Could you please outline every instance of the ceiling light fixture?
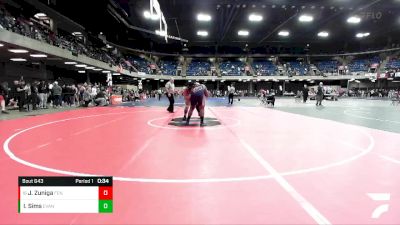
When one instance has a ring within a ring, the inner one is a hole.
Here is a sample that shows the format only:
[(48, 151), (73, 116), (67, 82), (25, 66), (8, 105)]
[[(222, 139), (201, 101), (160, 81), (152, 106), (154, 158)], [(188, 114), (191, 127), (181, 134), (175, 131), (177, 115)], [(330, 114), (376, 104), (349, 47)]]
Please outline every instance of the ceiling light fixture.
[(254, 22), (259, 22), (263, 20), (263, 16), (258, 14), (250, 14), (248, 18), (250, 22), (251, 21)]
[(30, 51), (23, 49), (10, 49), (7, 51), (14, 53), (27, 53)]
[(12, 58), (9, 60), (17, 62), (28, 61), (26, 59), (22, 58)]
[(329, 33), (325, 31), (322, 31), (317, 34), (319, 37), (328, 37), (329, 35)]
[(206, 21), (206, 22), (211, 20), (211, 16), (208, 14), (199, 13), (197, 16), (197, 20), (200, 21)]
[(299, 17), (299, 21), (302, 22), (312, 22), (314, 20), (313, 16), (309, 15), (302, 15)]
[(83, 70), (79, 70), (78, 73), (85, 73), (87, 71)]
[(239, 30), (238, 33), (239, 36), (248, 36), (249, 35), (249, 31), (245, 30)]
[(45, 54), (30, 54), (30, 57), (37, 58), (45, 58), (48, 56)]
[(74, 62), (64, 62), (64, 64), (69, 65), (74, 65), (78, 63)]
[(109, 73), (111, 72), (107, 70), (103, 70), (102, 73)]
[(206, 31), (197, 31), (197, 35), (200, 36), (208, 36), (208, 32)]
[(83, 64), (79, 64), (75, 65), (75, 67), (78, 67), (83, 68), (88, 66), (84, 64)]
[(284, 30), (282, 31), (281, 31), (277, 34), (280, 36), (285, 36), (283, 37), (289, 36), (290, 32), (289, 34), (289, 31)]
[(356, 36), (358, 38), (363, 38), (368, 36), (371, 34), (368, 32), (364, 33), (357, 33)]
[(361, 22), (361, 18), (356, 16), (352, 16), (347, 19), (347, 23), (353, 24), (357, 24)]

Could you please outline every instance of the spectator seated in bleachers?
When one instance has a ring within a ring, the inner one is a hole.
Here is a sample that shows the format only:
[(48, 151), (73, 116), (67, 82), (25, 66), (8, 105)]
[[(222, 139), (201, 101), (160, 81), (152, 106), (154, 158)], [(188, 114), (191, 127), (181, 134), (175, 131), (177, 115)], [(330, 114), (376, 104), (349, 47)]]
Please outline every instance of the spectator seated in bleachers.
[(259, 76), (271, 76), (275, 75), (277, 68), (271, 61), (263, 60), (257, 60), (259, 61), (254, 61), (252, 65), (254, 73)]
[(67, 33), (59, 29), (56, 35), (50, 28), (39, 23), (35, 20), (31, 18), (27, 19), (20, 15), (14, 16), (5, 8), (0, 6), (0, 29), (6, 29), (12, 32), (40, 41), (74, 52), (78, 54), (83, 54), (87, 56), (104, 62), (109, 64), (116, 65), (117, 60), (112, 57), (108, 52), (100, 48), (91, 46), (89, 42), (84, 44), (79, 38)]
[(385, 68), (388, 70), (399, 70), (400, 68), (400, 59), (396, 58), (389, 60), (387, 63)]
[(220, 64), (219, 67), (222, 74), (222, 75), (235, 76), (239, 76), (243, 74), (245, 65), (243, 62), (239, 61), (225, 61)]
[(187, 76), (207, 76), (211, 69), (211, 63), (206, 61), (192, 61), (189, 65), (186, 72)]
[(368, 72), (372, 64), (380, 64), (380, 58), (377, 56), (374, 57), (365, 59), (355, 59), (351, 62), (348, 64), (349, 72), (355, 72), (353, 73), (362, 72)]
[(326, 61), (320, 61), (316, 63), (316, 65), (319, 71), (321, 71), (323, 73), (337, 73), (339, 65), (339, 62), (335, 60), (328, 60)]
[(294, 61), (290, 61), (292, 62), (287, 62), (288, 67), (288, 72), (293, 74), (294, 75), (298, 75), (302, 76), (306, 75), (310, 67), (302, 62)]
[(142, 58), (135, 56), (128, 56), (128, 61), (140, 72), (142, 72), (146, 74), (151, 74), (150, 63), (146, 60)]
[(164, 75), (172, 76), (176, 75), (177, 67), (177, 61), (160, 61), (158, 66), (159, 66), (160, 69), (163, 76)]
[(349, 71), (352, 72), (367, 72), (368, 70), (368, 64), (366, 60), (355, 60), (353, 61), (349, 64), (348, 65)]

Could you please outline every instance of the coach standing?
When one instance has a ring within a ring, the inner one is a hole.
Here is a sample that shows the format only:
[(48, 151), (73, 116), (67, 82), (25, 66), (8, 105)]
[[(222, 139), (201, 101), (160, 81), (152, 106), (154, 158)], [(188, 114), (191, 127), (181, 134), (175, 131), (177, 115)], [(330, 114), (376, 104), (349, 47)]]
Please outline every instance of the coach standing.
[(172, 78), (166, 83), (165, 88), (166, 94), (169, 101), (169, 107), (166, 109), (171, 113), (175, 112), (174, 111), (174, 92), (175, 88), (174, 83), (174, 79)]

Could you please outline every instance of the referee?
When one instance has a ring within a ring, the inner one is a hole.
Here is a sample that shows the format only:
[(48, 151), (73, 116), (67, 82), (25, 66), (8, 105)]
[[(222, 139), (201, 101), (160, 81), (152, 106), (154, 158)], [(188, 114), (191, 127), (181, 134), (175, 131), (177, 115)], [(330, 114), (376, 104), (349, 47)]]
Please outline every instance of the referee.
[(233, 104), (233, 100), (235, 91), (235, 88), (233, 82), (229, 87), (228, 85), (228, 104), (232, 104), (231, 105)]
[(173, 113), (174, 111), (174, 89), (175, 91), (174, 79), (172, 78), (166, 83), (165, 87), (166, 95), (169, 101), (169, 107), (167, 109), (168, 112)]

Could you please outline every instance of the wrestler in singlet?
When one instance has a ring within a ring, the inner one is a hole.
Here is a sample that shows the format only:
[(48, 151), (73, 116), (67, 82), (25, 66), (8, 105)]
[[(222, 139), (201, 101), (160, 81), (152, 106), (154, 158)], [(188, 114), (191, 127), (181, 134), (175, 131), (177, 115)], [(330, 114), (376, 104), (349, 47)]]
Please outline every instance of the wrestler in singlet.
[(189, 109), (190, 107), (190, 99), (191, 89), (193, 85), (193, 83), (189, 83), (183, 90), (182, 94), (184, 98), (185, 106), (184, 111), (184, 115), (183, 120), (186, 121), (187, 117), (186, 118)]
[(196, 82), (192, 88), (191, 87), (190, 102), (190, 110), (189, 110), (187, 119), (186, 124), (189, 124), (190, 119), (195, 108), (198, 108), (200, 119), (200, 125), (203, 126), (204, 124), (204, 112), (206, 96), (207, 98), (209, 95), (206, 86)]

